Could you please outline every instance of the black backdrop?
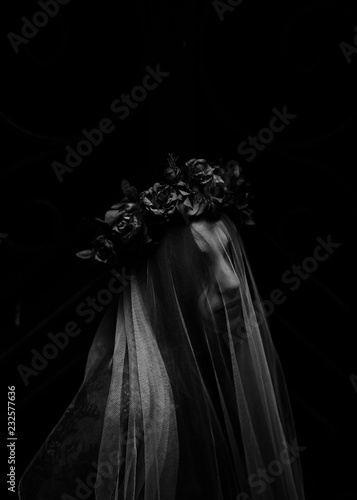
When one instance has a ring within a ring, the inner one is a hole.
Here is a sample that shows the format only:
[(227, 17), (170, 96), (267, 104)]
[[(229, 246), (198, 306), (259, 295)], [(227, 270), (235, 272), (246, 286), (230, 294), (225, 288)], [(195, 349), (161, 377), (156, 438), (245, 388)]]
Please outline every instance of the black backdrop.
[[(357, 363), (355, 354), (352, 292), (355, 284), (355, 253), (356, 192), (352, 181), (356, 162), (357, 4), (352, 1), (287, 2), (246, 0), (225, 2), (187, 0), (90, 3), (79, 0), (66, 2), (1, 1), (1, 95), (0, 116), (1, 148), (0, 243), (2, 351), (2, 444), (6, 449), (7, 386), (16, 386), (16, 485), (24, 468), (68, 406), (82, 381), (87, 352), (104, 311), (97, 312), (88, 326), (78, 315), (77, 306), (89, 296), (95, 297), (106, 279), (102, 270), (76, 258), (74, 253), (86, 247), (88, 229), (83, 223), (83, 216), (102, 216), (106, 207), (121, 198), (120, 183), (124, 176), (141, 190), (159, 179), (168, 151), (185, 159), (193, 157), (239, 161), (255, 192), (255, 226), (244, 229), (244, 237), (255, 277), (265, 303), (273, 337), (286, 375), (300, 444), (307, 499), (357, 499), (356, 466)], [(30, 367), (35, 350), (40, 353), (50, 341), (48, 334), (62, 332), (70, 320), (79, 323), (82, 331), (35, 373), (20, 371)], [(65, 165), (66, 147), (77, 148), (85, 130), (92, 131), (107, 117), (113, 128), (89, 152), (83, 145), (84, 156), (78, 166), (56, 173), (54, 163)], [(138, 96), (128, 113), (112, 111), (122, 92)], [(148, 72), (159, 71), (156, 88), (144, 92), (133, 88), (142, 84)], [(325, 261), (317, 261), (315, 252), (321, 241), (334, 243)], [(269, 299), (273, 290), (281, 290), (282, 304), (273, 304)], [(259, 136), (255, 148), (247, 152), (249, 136)], [(36, 14), (52, 7), (51, 18)], [(271, 118), (285, 112), (285, 124)], [(303, 272), (292, 266), (306, 266)]]

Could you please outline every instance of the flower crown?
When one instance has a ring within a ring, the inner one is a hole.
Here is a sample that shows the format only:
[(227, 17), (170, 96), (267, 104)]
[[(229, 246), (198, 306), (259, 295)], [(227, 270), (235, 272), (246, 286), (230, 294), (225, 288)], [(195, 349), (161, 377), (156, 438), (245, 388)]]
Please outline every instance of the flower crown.
[(224, 168), (219, 164), (211, 165), (204, 159), (191, 159), (183, 164), (180, 168), (177, 164), (178, 157), (169, 154), (163, 174), (166, 183), (157, 182), (148, 189), (140, 193), (124, 179), (121, 184), (124, 196), (119, 203), (112, 206), (105, 214), (104, 220), (94, 219), (101, 233), (92, 243), (92, 249), (78, 252), (77, 256), (84, 259), (92, 259), (105, 263), (117, 259), (124, 253), (141, 256), (156, 248), (161, 238), (169, 226), (185, 222), (189, 225), (191, 218), (204, 215), (215, 219), (224, 211), (238, 216), (242, 224), (252, 225), (254, 222), (251, 217), (252, 210), (248, 206), (248, 199), (252, 197), (248, 189), (249, 185), (241, 174), (241, 168), (236, 161), (233, 165), (227, 164)]

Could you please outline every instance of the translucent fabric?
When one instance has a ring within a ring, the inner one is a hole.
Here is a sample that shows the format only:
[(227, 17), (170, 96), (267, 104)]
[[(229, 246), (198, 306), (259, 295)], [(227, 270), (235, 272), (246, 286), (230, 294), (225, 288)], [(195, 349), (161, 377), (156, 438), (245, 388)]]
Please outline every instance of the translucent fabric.
[(94, 498), (98, 500), (304, 500), (303, 482), (295, 431), (287, 389), (281, 367), (269, 330), (239, 232), (227, 215), (222, 215), (219, 221), (203, 221), (204, 232), (195, 224), (173, 227), (167, 232), (158, 249), (145, 264), (132, 269), (131, 280), (110, 306), (97, 332), (90, 350), (83, 383), (73, 401), (24, 473), (19, 486), (20, 500), (45, 500)]

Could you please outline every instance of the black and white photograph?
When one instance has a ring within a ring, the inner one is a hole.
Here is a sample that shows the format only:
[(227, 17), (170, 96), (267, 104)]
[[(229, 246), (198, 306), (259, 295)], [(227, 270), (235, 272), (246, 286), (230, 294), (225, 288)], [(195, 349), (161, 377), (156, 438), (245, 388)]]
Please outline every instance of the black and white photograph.
[(0, 9), (2, 76), (1, 80), (0, 135), (2, 158), (0, 170), (0, 294), (2, 333), (1, 440), (4, 451), (2, 497), (11, 500), (357, 500), (357, 371), (355, 311), (357, 190), (355, 182), (357, 131), (357, 5), (356, 1), (170, 0), (86, 2), (82, 0), (1, 0)]

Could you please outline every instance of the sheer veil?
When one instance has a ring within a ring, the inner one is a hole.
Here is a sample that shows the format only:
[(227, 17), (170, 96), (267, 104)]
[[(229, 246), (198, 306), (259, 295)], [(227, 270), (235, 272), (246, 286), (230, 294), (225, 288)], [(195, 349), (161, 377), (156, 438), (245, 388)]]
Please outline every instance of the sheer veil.
[[(94, 498), (98, 500), (204, 500), (304, 500), (302, 475), (294, 423), (285, 381), (239, 232), (229, 217), (222, 215), (219, 221), (212, 223), (212, 230), (225, 253), (239, 282), (239, 308), (233, 327), (227, 302), (219, 319), (211, 310), (203, 316), (198, 302), (214, 278), (208, 262), (197, 244), (194, 228), (187, 225), (173, 227), (166, 233), (157, 250), (143, 266), (133, 267), (130, 281), (107, 310), (94, 339), (88, 357), (83, 383), (73, 401), (25, 471), (19, 486), (20, 500), (38, 500)], [(229, 242), (229, 253), (221, 240), (217, 227), (224, 232)]]

